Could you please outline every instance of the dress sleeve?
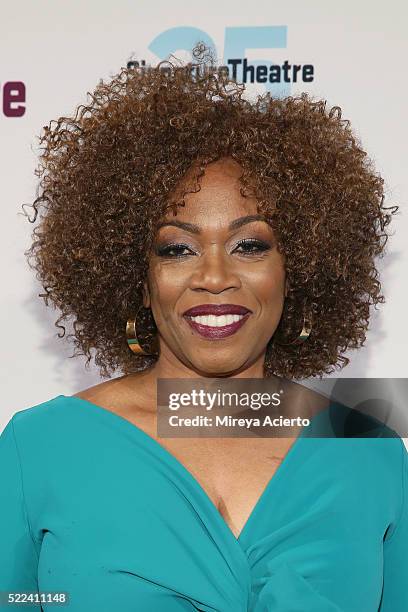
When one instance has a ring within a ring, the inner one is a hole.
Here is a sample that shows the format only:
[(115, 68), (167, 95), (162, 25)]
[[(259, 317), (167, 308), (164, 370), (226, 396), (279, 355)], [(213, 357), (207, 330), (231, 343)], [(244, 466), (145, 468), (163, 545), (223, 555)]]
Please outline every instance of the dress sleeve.
[(379, 612), (406, 612), (408, 609), (408, 453), (401, 438), (402, 464), (402, 502), (399, 517), (395, 527), (388, 537), (386, 535), (383, 545), (383, 561), (384, 565), (383, 574), (383, 592)]
[[(28, 605), (14, 603), (7, 605), (3, 599), (8, 597), (4, 592), (15, 592), (38, 591), (38, 582), (37, 578), (38, 558), (31, 532), (25, 503), (23, 487), (23, 478), (14, 429), (13, 417), (7, 424), (0, 436), (0, 598), (0, 610), (9, 610), (26, 609)], [(29, 610), (41, 610), (41, 606), (30, 603)]]

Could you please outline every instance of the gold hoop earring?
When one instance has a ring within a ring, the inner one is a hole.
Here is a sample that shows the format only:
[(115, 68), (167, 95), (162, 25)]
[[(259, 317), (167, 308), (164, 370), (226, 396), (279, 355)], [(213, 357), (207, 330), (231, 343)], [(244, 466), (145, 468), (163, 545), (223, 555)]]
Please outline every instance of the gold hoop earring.
[(157, 339), (154, 340), (153, 345), (153, 352), (146, 351), (141, 345), (136, 332), (136, 317), (127, 319), (126, 328), (126, 333), (127, 343), (129, 348), (134, 354), (143, 355), (156, 355), (155, 351), (157, 348)]
[(312, 319), (311, 312), (307, 313), (309, 314), (304, 313), (303, 318), (303, 324), (302, 329), (299, 335), (293, 340), (289, 342), (284, 342), (279, 340), (279, 337), (273, 341), (280, 346), (300, 345), (307, 340), (310, 335), (312, 328)]

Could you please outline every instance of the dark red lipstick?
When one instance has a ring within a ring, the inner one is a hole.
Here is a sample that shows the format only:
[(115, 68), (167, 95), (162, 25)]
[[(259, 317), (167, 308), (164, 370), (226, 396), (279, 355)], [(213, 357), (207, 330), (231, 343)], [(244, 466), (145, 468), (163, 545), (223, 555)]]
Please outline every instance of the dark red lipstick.
[[(203, 304), (191, 308), (185, 311), (183, 315), (193, 330), (200, 334), (200, 336), (211, 339), (221, 339), (229, 336), (237, 332), (246, 322), (252, 311), (244, 306), (233, 304)], [(197, 321), (194, 321), (191, 317), (214, 315), (218, 316), (229, 315), (241, 315), (242, 318), (229, 324), (220, 326), (206, 325)]]

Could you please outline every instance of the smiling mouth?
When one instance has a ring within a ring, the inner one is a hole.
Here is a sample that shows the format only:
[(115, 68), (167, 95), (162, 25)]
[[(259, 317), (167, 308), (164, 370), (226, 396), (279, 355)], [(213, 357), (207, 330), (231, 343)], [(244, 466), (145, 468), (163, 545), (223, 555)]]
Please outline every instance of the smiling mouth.
[(204, 338), (217, 339), (221, 339), (232, 335), (238, 331), (245, 323), (249, 317), (251, 313), (249, 312), (243, 315), (234, 314), (220, 315), (212, 315), (190, 316), (184, 315), (184, 317), (192, 329)]

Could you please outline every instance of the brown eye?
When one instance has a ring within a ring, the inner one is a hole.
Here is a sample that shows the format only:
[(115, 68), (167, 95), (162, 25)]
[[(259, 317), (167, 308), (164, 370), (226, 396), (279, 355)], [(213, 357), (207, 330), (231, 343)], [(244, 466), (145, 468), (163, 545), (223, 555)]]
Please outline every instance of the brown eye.
[(244, 250), (239, 252), (246, 255), (256, 254), (267, 250), (271, 248), (271, 245), (263, 241), (258, 240), (254, 239), (247, 239), (239, 241), (237, 247), (244, 247)]
[(187, 245), (179, 243), (180, 244), (170, 244), (166, 245), (156, 248), (155, 252), (158, 256), (167, 257), (183, 257), (189, 253), (183, 253), (187, 248), (191, 253), (191, 249)]

